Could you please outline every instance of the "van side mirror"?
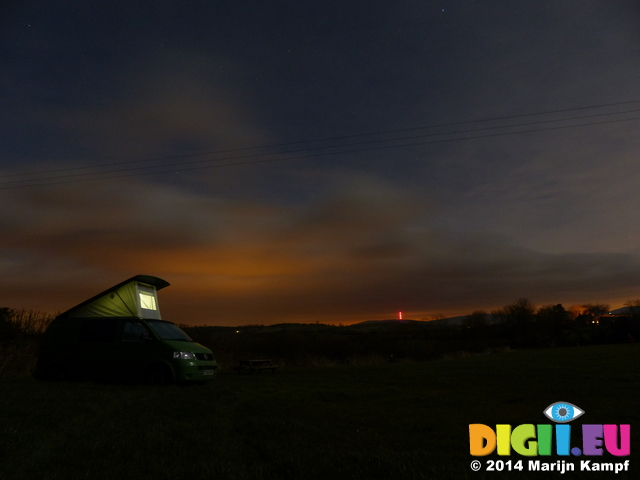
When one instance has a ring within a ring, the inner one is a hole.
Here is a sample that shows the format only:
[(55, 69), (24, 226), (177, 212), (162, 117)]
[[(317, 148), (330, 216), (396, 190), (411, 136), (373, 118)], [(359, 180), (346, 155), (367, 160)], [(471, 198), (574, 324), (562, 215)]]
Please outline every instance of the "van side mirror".
[(145, 333), (141, 333), (139, 339), (147, 343), (151, 343), (155, 340), (154, 339), (148, 332), (143, 332)]

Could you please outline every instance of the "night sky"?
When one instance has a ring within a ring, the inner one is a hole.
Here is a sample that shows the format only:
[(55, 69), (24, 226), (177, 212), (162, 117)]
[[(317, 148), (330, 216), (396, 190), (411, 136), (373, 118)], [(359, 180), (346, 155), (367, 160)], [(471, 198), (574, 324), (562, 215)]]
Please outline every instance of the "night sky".
[(640, 295), (640, 3), (636, 1), (551, 0), (547, 1), (303, 1), (57, 1), (1, 2), (0, 8), (0, 306), (60, 312), (135, 274), (157, 275), (173, 284), (158, 295), (163, 318), (179, 323), (228, 325), (291, 322), (351, 322), (395, 317), (400, 309), (406, 318), (418, 319), (495, 309), (524, 296), (539, 304), (609, 303), (613, 309)]

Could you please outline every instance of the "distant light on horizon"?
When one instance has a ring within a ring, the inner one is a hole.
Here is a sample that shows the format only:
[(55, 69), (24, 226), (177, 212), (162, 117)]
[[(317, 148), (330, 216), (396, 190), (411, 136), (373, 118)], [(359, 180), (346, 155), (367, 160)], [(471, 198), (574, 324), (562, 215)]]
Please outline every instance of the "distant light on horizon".
[(402, 320), (402, 312), (400, 311), (398, 312), (399, 320)]

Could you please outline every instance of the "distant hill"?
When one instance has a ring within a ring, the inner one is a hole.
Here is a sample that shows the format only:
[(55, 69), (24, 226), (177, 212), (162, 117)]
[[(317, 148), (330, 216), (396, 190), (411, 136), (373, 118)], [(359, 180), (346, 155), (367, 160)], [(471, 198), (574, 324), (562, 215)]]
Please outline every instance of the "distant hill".
[[(266, 332), (287, 331), (319, 332), (333, 329), (342, 328), (362, 330), (382, 328), (396, 324), (434, 326), (458, 326), (463, 325), (467, 316), (463, 315), (440, 319), (430, 320), (425, 320), (405, 319), (401, 320), (395, 319), (371, 320), (359, 322), (341, 327), (332, 324), (314, 323), (282, 323), (270, 325), (246, 325), (233, 327), (229, 326), (193, 326), (195, 327), (184, 326), (187, 328), (211, 329), (221, 331), (231, 330), (238, 331), (262, 331)], [(490, 313), (487, 316), (487, 323), (493, 323)]]
[(350, 325), (351, 327), (364, 326), (372, 326), (378, 324), (388, 324), (392, 323), (401, 324), (409, 324), (413, 323), (416, 324), (441, 325), (439, 326), (448, 325), (453, 326), (462, 325), (467, 316), (456, 316), (441, 319), (429, 320), (419, 320), (405, 319), (401, 320), (395, 319), (375, 320), (365, 321)]
[(367, 325), (371, 325), (389, 323), (395, 323), (399, 324), (408, 323), (426, 323), (426, 321), (423, 321), (407, 319), (400, 320), (396, 319), (386, 319), (382, 320), (372, 320), (355, 323), (349, 326)]

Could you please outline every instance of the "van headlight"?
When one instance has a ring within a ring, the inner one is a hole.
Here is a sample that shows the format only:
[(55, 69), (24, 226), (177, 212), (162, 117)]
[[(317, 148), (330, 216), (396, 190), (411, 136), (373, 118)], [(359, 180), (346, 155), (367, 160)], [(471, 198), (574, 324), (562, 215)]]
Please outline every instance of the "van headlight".
[(191, 360), (195, 359), (195, 357), (194, 353), (190, 352), (186, 352), (182, 351), (183, 352), (173, 352), (173, 358), (176, 359), (180, 359)]

